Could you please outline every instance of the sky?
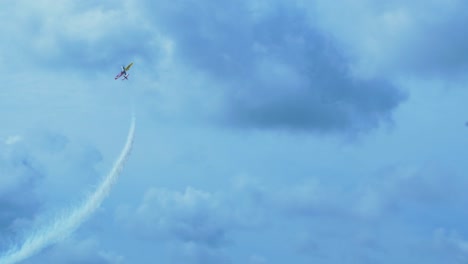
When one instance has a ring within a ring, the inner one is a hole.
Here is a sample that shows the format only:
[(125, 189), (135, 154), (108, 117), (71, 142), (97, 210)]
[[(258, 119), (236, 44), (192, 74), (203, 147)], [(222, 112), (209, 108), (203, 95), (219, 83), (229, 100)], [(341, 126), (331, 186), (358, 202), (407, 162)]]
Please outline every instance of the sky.
[[(0, 71), (2, 75), (0, 98), (0, 252), (4, 252), (61, 213), (81, 202), (107, 174), (123, 147), (134, 110), (136, 125), (133, 149), (121, 175), (101, 207), (70, 236), (20, 263), (172, 263), (176, 264), (245, 263), (250, 264), (311, 263), (337, 264), (342, 263), (466, 263), (468, 259), (468, 196), (464, 187), (468, 184), (467, 142), (468, 56), (468, 2), (459, 0), (417, 0), (413, 1), (341, 0), (249, 0), (224, 1), (204, 0), (105, 0), (97, 1), (4, 0), (0, 15), (9, 24), (0, 28)], [(120, 67), (134, 61), (128, 81), (113, 80)]]

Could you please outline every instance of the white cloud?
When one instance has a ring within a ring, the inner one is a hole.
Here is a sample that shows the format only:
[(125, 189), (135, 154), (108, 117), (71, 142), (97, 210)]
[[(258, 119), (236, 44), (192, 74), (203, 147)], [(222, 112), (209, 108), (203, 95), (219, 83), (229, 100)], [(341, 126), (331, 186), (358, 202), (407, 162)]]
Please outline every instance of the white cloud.
[[(433, 1), (413, 1), (409, 2), (397, 0), (382, 2), (373, 0), (351, 1), (344, 0), (332, 3), (328, 1), (318, 1), (316, 12), (309, 13), (315, 21), (318, 15), (319, 24), (326, 30), (337, 37), (348, 47), (352, 47), (351, 52), (358, 60), (356, 67), (358, 73), (369, 76), (381, 75), (392, 76), (402, 76), (420, 78), (441, 78), (458, 76), (467, 69), (468, 57), (465, 56), (468, 39), (463, 33), (462, 27), (466, 22), (466, 16), (460, 13), (466, 8), (466, 3), (458, 0), (448, 1), (437, 0)], [(337, 12), (336, 5), (342, 6)], [(338, 14), (343, 19), (335, 19)]]
[(87, 238), (80, 240), (76, 238), (68, 239), (48, 249), (33, 259), (25, 261), (25, 263), (47, 263), (70, 264), (74, 263), (79, 264), (83, 263), (90, 264), (96, 263), (103, 264), (118, 264), (125, 263), (123, 257), (114, 253), (102, 249), (99, 241), (95, 238)]
[(251, 264), (264, 264), (268, 263), (267, 259), (265, 257), (258, 255), (253, 255), (249, 257), (248, 263)]
[(13, 136), (9, 136), (4, 142), (4, 144), (8, 145), (12, 145), (17, 143), (23, 140), (23, 139), (20, 135), (17, 135)]
[[(176, 192), (160, 189), (151, 188), (147, 190), (141, 203), (134, 211), (125, 213), (126, 216), (124, 221), (129, 221), (133, 229), (139, 234), (144, 237), (154, 237), (152, 238), (165, 237), (174, 238), (181, 241), (188, 242), (193, 242), (210, 245), (215, 247), (223, 243), (225, 238), (225, 234), (231, 225), (229, 217), (229, 209), (224, 207), (219, 202), (219, 198), (209, 193), (205, 192), (189, 187), (182, 192)], [(133, 217), (128, 218), (129, 214)]]
[(442, 255), (448, 255), (449, 257), (448, 261), (452, 261), (449, 263), (465, 263), (468, 259), (468, 241), (458, 232), (454, 230), (449, 230), (442, 228), (438, 228), (434, 231), (433, 240), (433, 244), (434, 250), (438, 251)]
[(257, 208), (246, 207), (249, 202), (228, 191), (224, 193), (213, 193), (200, 190), (188, 186), (184, 191), (173, 191), (156, 188), (150, 188), (146, 191), (140, 204), (134, 207), (130, 206), (122, 206), (117, 212), (118, 223), (126, 228), (129, 236), (140, 238), (164, 245), (169, 245), (171, 252), (175, 259), (188, 263), (229, 263), (232, 258), (229, 253), (231, 248), (239, 242), (234, 241), (235, 233), (244, 230), (254, 230), (258, 223)]

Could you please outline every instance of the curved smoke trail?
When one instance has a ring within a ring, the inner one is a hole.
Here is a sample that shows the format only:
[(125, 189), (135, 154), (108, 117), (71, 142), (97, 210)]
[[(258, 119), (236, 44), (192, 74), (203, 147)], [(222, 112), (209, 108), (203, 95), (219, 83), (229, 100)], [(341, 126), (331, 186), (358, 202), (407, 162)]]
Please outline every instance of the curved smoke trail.
[(56, 218), (50, 225), (38, 230), (28, 237), (20, 247), (16, 247), (6, 253), (0, 257), (0, 264), (11, 264), (16, 263), (30, 257), (49, 245), (56, 243), (68, 236), (78, 228), (101, 204), (109, 192), (123, 168), (126, 161), (130, 154), (134, 139), (135, 123), (135, 117), (132, 113), (132, 119), (130, 128), (125, 145), (114, 165), (111, 170), (101, 183), (96, 190), (87, 197), (82, 204), (72, 210), (68, 213)]

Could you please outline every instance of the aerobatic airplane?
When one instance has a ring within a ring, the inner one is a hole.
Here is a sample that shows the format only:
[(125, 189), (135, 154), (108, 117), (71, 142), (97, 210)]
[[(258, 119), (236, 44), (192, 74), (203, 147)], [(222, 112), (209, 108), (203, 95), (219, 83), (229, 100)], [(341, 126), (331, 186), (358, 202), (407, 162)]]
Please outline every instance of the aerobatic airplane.
[(123, 77), (122, 81), (123, 80), (128, 79), (129, 74), (126, 72), (132, 67), (133, 63), (133, 62), (131, 63), (127, 66), (126, 67), (122, 66), (121, 68), (121, 72), (115, 77), (115, 80), (119, 79), (122, 75)]

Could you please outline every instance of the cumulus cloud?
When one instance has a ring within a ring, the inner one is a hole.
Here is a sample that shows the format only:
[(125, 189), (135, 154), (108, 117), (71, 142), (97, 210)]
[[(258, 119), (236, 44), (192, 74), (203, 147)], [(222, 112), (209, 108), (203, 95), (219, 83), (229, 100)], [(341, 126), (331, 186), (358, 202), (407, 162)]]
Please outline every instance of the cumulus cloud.
[(296, 215), (300, 217), (329, 219), (336, 218), (373, 223), (380, 221), (392, 221), (398, 218), (407, 218), (409, 224), (420, 215), (426, 216), (426, 228), (431, 229), (436, 228), (435, 223), (450, 225), (459, 223), (454, 219), (446, 219), (443, 215), (447, 214), (454, 215), (463, 214), (463, 208), (468, 205), (468, 198), (465, 194), (463, 187), (466, 183), (465, 179), (456, 173), (440, 166), (423, 163), (418, 165), (396, 164), (382, 168), (367, 175), (363, 175), (361, 179), (349, 185), (332, 184), (318, 178), (314, 180), (309, 179), (297, 185), (292, 185), (282, 188), (266, 189), (262, 190), (263, 203), (289, 215)]
[(224, 123), (241, 127), (329, 132), (368, 129), (379, 125), (382, 120), (389, 119), (392, 112), (404, 98), (400, 91), (388, 80), (380, 78), (358, 79), (349, 71), (350, 61), (346, 54), (333, 39), (308, 21), (304, 12), (294, 4), (288, 5), (273, 2), (268, 5), (259, 5), (255, 2), (242, 1), (230, 4), (212, 1), (199, 2), (195, 1), (148, 2), (149, 10), (157, 10), (153, 20), (160, 27), (162, 32), (174, 41), (174, 49), (179, 59), (200, 71), (206, 73), (219, 83), (218, 88), (226, 90), (224, 116)]
[(164, 243), (170, 245), (175, 259), (183, 263), (231, 263), (227, 248), (234, 243), (230, 235), (235, 231), (249, 229), (256, 225), (257, 217), (248, 210), (232, 199), (231, 194), (222, 195), (218, 193), (212, 193), (189, 187), (182, 191), (173, 191), (155, 188), (151, 188), (147, 190), (140, 204), (135, 207), (128, 206), (120, 208), (117, 215), (118, 221), (134, 236), (152, 241), (165, 241)]
[(406, 58), (403, 60), (397, 60), (396, 62), (417, 74), (423, 76), (454, 77), (465, 71), (468, 67), (468, 59), (467, 52), (468, 36), (465, 32), (464, 25), (468, 22), (468, 18), (463, 11), (468, 7), (467, 3), (463, 1), (433, 1), (429, 4), (424, 1), (417, 1), (411, 4), (400, 1), (396, 1), (393, 5), (388, 6), (387, 12), (398, 10), (405, 13), (409, 24), (409, 34), (401, 36), (399, 48), (400, 58)]
[(38, 211), (42, 203), (37, 194), (37, 188), (38, 182), (44, 178), (44, 172), (42, 167), (35, 156), (31, 154), (19, 143), (0, 149), (0, 166), (1, 170), (0, 185), (0, 232), (2, 239), (0, 239), (0, 248), (3, 248), (3, 243), (6, 243), (8, 238), (16, 234), (20, 233), (21, 229), (27, 227)]
[(460, 233), (454, 230), (448, 230), (444, 228), (439, 228), (434, 231), (433, 238), (433, 242), (434, 250), (436, 250), (442, 255), (448, 255), (449, 259), (445, 259), (451, 263), (463, 263), (468, 261), (468, 243), (467, 239), (463, 237)]
[[(393, 111), (406, 97), (391, 81), (380, 76), (357, 77), (351, 69), (355, 59), (332, 36), (319, 28), (317, 22), (309, 20), (310, 12), (294, 3), (286, 4), (274, 1), (267, 4), (260, 1), (242, 1), (235, 3), (220, 3), (213, 1), (152, 1), (112, 3), (104, 1), (94, 5), (64, 1), (50, 9), (48, 0), (41, 0), (32, 8), (25, 2), (20, 1), (12, 8), (24, 11), (22, 17), (13, 12), (3, 15), (15, 25), (13, 29), (2, 29), (4, 34), (13, 35), (14, 43), (6, 43), (4, 49), (28, 51), (23, 58), (35, 65), (56, 69), (78, 69), (92, 75), (100, 72), (112, 65), (120, 65), (133, 59), (144, 64), (142, 68), (157, 76), (160, 64), (170, 63), (170, 75), (194, 79), (195, 75), (187, 75), (187, 67), (192, 72), (198, 72), (210, 78), (203, 83), (204, 91), (195, 98), (201, 104), (215, 94), (223, 94), (222, 103), (212, 113), (221, 123), (236, 127), (321, 132), (366, 131), (390, 120)], [(13, 34), (14, 30), (25, 34)]]
[[(437, 259), (446, 259), (452, 256), (449, 250), (440, 250), (436, 252), (431, 252), (433, 246), (430, 241), (431, 234), (441, 226), (445, 226), (458, 229), (463, 227), (462, 220), (468, 200), (462, 188), (466, 183), (465, 179), (455, 173), (437, 166), (426, 164), (409, 166), (400, 164), (376, 172), (374, 180), (366, 179), (350, 191), (342, 192), (325, 192), (333, 196), (338, 196), (339, 203), (332, 204), (333, 212), (342, 212), (338, 214), (327, 214), (317, 210), (317, 204), (309, 209), (316, 214), (299, 214), (303, 217), (309, 218), (317, 226), (310, 226), (308, 238), (299, 243), (299, 248), (309, 249), (312, 244), (313, 250), (306, 250), (331, 257), (334, 261), (338, 261), (330, 251), (331, 245), (337, 243), (347, 245), (339, 252), (344, 256), (365, 260), (382, 261), (387, 258), (386, 251), (398, 252), (394, 257), (395, 261), (407, 259), (437, 263)], [(323, 222), (329, 223), (327, 228), (323, 228)], [(349, 247), (353, 249), (349, 251), (343, 249)], [(325, 202), (321, 205), (330, 208)], [(461, 245), (464, 243), (455, 243)]]
[(60, 133), (48, 130), (36, 129), (34, 134), (31, 134), (28, 143), (30, 146), (30, 152), (37, 157), (43, 168), (44, 172), (47, 176), (45, 181), (41, 182), (39, 193), (51, 203), (70, 201), (79, 197), (89, 189), (79, 189), (80, 187), (84, 188), (95, 183), (99, 175), (98, 166), (103, 160), (102, 154), (97, 147), (92, 145), (85, 141), (73, 140)]
[[(152, 61), (158, 50), (157, 46), (153, 40), (156, 33), (147, 27), (139, 15), (138, 4), (134, 2), (128, 2), (100, 1), (99, 4), (69, 1), (64, 1), (57, 3), (47, 0), (41, 0), (31, 4), (26, 1), (17, 1), (8, 8), (3, 9), (2, 15), (6, 20), (10, 21), (12, 26), (1, 30), (2, 34), (9, 34), (10, 40), (2, 45), (2, 49), (7, 49), (19, 54), (31, 65), (36, 65), (40, 67), (48, 67), (55, 70), (68, 69), (80, 69), (79, 73), (86, 71), (88, 75), (96, 72), (105, 70), (110, 65), (121, 65), (131, 59), (137, 59), (147, 62)], [(10, 58), (13, 64), (18, 59)]]
[(463, 215), (463, 209), (468, 203), (468, 198), (464, 193), (462, 186), (466, 185), (466, 180), (455, 172), (440, 167), (435, 165), (424, 164), (416, 166), (401, 165), (392, 166), (378, 172), (379, 175), (373, 180), (361, 185), (356, 193), (357, 202), (354, 208), (358, 213), (365, 217), (379, 217), (377, 219), (399, 217), (407, 217), (409, 222), (418, 215), (424, 215), (429, 228), (435, 228), (434, 224), (436, 223), (449, 225), (458, 224), (455, 219), (448, 219), (442, 216), (446, 214), (455, 215)]
[(221, 263), (219, 264), (226, 263), (233, 263), (229, 259), (227, 253), (223, 249), (219, 248), (212, 247), (194, 242), (185, 242), (178, 248), (175, 259), (177, 263), (194, 263), (201, 264), (205, 263), (210, 264)]
[[(319, 17), (322, 26), (327, 30), (354, 48), (360, 63), (359, 68), (379, 74), (396, 74), (421, 78), (453, 78), (466, 71), (468, 64), (467, 48), (468, 36), (463, 28), (468, 19), (464, 12), (467, 6), (466, 2), (457, 0), (453, 1), (436, 0), (432, 1), (414, 1), (410, 2), (397, 0), (388, 1), (384, 3), (377, 1), (339, 1), (335, 3), (319, 0), (317, 4), (319, 11), (313, 14)], [(344, 19), (336, 20), (336, 4), (343, 7), (338, 14)]]
[(6, 145), (0, 149), (0, 166), (1, 170), (0, 185), (0, 251), (4, 250), (45, 219), (47, 214), (51, 213), (51, 208), (56, 208), (57, 203), (64, 203), (78, 199), (78, 195), (83, 194), (84, 189), (76, 189), (81, 186), (86, 187), (90, 182), (95, 183), (97, 172), (95, 167), (102, 159), (101, 154), (96, 148), (77, 143), (58, 132), (35, 130), (34, 133), (28, 133), (14, 144)]
[[(269, 242), (269, 249), (280, 248), (287, 254), (297, 254), (305, 259), (319, 261), (323, 263), (339, 263), (345, 260), (362, 263), (414, 261), (426, 261), (426, 263), (438, 263), (437, 260), (451, 257), (453, 249), (465, 257), (462, 235), (455, 240), (450, 236), (443, 235), (433, 239), (433, 234), (440, 226), (465, 230), (463, 221), (468, 200), (462, 187), (466, 185), (464, 177), (437, 165), (425, 164), (396, 164), (363, 176), (350, 184), (331, 182), (319, 178), (305, 180), (297, 184), (288, 183), (281, 186), (273, 186), (265, 182), (245, 186), (246, 190), (255, 190), (256, 202), (249, 205), (262, 212), (269, 218), (256, 230), (257, 234), (272, 234), (277, 229), (282, 230), (272, 237), (289, 242), (286, 244)], [(271, 252), (265, 256), (269, 259), (273, 259)], [(388, 252), (393, 252), (392, 257), (388, 257)], [(253, 234), (251, 240), (256, 241)], [(242, 194), (254, 193), (250, 191)], [(438, 248), (435, 252), (434, 245)]]
[(47, 263), (70, 264), (114, 264), (123, 263), (124, 258), (123, 257), (111, 252), (103, 250), (98, 240), (94, 238), (87, 238), (82, 240), (72, 239), (68, 239), (46, 250), (37, 256), (30, 260), (27, 260), (23, 263)]
[(208, 245), (215, 247), (224, 243), (226, 238), (225, 235), (230, 224), (230, 219), (225, 215), (228, 211), (224, 210), (212, 194), (192, 188), (188, 188), (183, 192), (174, 192), (166, 190), (152, 188), (146, 192), (142, 202), (138, 207), (133, 215), (135, 220), (133, 224), (139, 234), (145, 237), (168, 237), (187, 242), (195, 242)]
[[(449, 236), (443, 235), (438, 237), (433, 235), (441, 227), (464, 231), (464, 210), (468, 201), (462, 187), (466, 185), (463, 177), (436, 165), (424, 164), (395, 164), (362, 176), (351, 183), (339, 183), (316, 177), (294, 183), (286, 182), (280, 186), (261, 180), (249, 179), (224, 190), (223, 194), (203, 191), (193, 188), (178, 191), (150, 188), (138, 205), (126, 207), (119, 212), (119, 220), (131, 235), (167, 245), (172, 245), (171, 249), (179, 254), (177, 259), (185, 263), (219, 263), (235, 260), (230, 256), (239, 250), (239, 244), (248, 243), (248, 250), (242, 247), (243, 261), (254, 263), (281, 263), (276, 260), (293, 256), (300, 264), (315, 261), (323, 263), (339, 263), (345, 260), (362, 263), (420, 261), (432, 263), (451, 256), (453, 249), (462, 254), (462, 235), (456, 241)], [(393, 252), (390, 258), (387, 252)], [(237, 254), (235, 259), (242, 259)]]
[(21, 141), (22, 139), (22, 137), (18, 135), (14, 135), (16, 136), (10, 136), (6, 139), (4, 143), (7, 145), (12, 145)]
[(267, 259), (265, 257), (258, 255), (253, 255), (249, 257), (249, 259), (248, 263), (251, 264), (264, 264), (268, 263)]

